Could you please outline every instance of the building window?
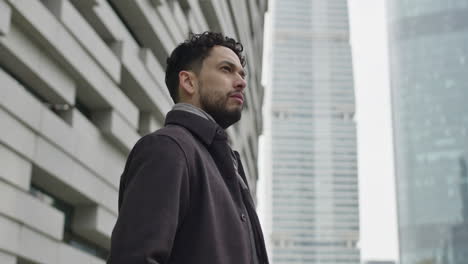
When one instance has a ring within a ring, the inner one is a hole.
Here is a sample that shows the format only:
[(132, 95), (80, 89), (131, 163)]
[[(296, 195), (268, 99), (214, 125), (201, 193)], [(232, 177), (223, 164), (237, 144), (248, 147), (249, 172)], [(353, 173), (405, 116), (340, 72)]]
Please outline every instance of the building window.
[(73, 247), (92, 255), (102, 259), (107, 259), (108, 254), (108, 250), (103, 248), (84, 238), (75, 233), (72, 229), (72, 223), (75, 212), (74, 206), (70, 204), (51, 194), (42, 188), (34, 184), (31, 184), (29, 192), (33, 196), (43, 202), (53, 207), (63, 213), (65, 218), (63, 242)]

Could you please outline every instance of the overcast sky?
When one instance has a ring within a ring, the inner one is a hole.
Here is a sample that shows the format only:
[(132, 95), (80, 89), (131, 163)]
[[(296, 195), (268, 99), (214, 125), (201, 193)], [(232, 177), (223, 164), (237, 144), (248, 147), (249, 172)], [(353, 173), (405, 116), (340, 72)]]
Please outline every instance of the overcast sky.
[[(398, 260), (398, 253), (394, 183), (393, 152), (391, 122), (390, 93), (388, 72), (387, 39), (385, 7), (385, 0), (348, 0), (350, 15), (351, 38), (356, 98), (356, 116), (358, 135), (358, 153), (361, 235), (360, 240), (361, 254), (363, 262), (367, 260)], [(268, 152), (272, 150), (268, 146), (270, 133), (269, 116), (270, 78), (263, 79), (266, 86), (264, 113), (264, 134), (261, 138), (259, 161), (260, 177), (258, 185), (259, 203), (259, 215), (261, 219), (271, 208), (265, 207), (265, 201), (271, 200), (271, 194), (267, 189), (271, 187), (262, 175), (271, 174), (270, 168), (264, 165), (264, 161), (270, 159)], [(268, 71), (271, 43), (268, 21), (265, 23), (265, 70)], [(267, 222), (264, 228), (267, 233), (271, 227)]]
[(356, 99), (356, 116), (358, 132), (358, 155), (361, 220), (361, 246), (363, 259), (391, 259), (396, 260), (398, 256), (396, 220), (395, 193), (391, 120), (391, 111), (388, 66), (387, 35), (385, 5), (385, 0), (348, 0), (350, 15), (351, 37), (355, 83)]

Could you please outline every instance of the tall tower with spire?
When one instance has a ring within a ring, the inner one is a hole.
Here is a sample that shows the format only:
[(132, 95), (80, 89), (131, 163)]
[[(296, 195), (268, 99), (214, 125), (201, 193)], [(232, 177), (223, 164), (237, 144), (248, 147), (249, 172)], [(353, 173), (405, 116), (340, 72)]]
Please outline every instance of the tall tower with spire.
[(299, 263), (360, 263), (360, 252), (357, 246), (359, 235), (359, 217), (356, 140), (356, 125), (354, 121), (355, 108), (351, 51), (349, 39), (348, 9), (346, 0), (275, 0), (272, 7), (273, 19), (272, 35), (273, 39), (272, 108), (272, 215), (272, 260), (274, 264)]

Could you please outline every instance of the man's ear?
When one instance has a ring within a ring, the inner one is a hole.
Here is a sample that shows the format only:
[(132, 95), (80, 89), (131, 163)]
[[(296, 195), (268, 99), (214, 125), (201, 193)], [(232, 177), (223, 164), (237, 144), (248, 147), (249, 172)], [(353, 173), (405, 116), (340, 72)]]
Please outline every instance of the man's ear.
[(196, 77), (194, 73), (190, 71), (180, 71), (179, 74), (179, 85), (183, 91), (183, 93), (188, 95), (191, 96), (195, 93), (195, 79)]

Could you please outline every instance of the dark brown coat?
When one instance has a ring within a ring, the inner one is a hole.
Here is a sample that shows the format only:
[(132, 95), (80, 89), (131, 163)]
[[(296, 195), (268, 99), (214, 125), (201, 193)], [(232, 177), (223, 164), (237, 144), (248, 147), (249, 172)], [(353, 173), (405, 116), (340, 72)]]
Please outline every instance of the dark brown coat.
[[(131, 152), (121, 179), (119, 195), (119, 216), (112, 234), (110, 254), (108, 264), (183, 264), (244, 264), (251, 263), (252, 253), (246, 216), (250, 215), (256, 242), (257, 253), (260, 258), (259, 263), (264, 264), (268, 263), (263, 237), (252, 199), (248, 191), (242, 191), (235, 173), (225, 131), (213, 122), (188, 112), (180, 111), (170, 111), (167, 116), (165, 128), (141, 138)], [(237, 153), (240, 175), (245, 179), (245, 175)]]

